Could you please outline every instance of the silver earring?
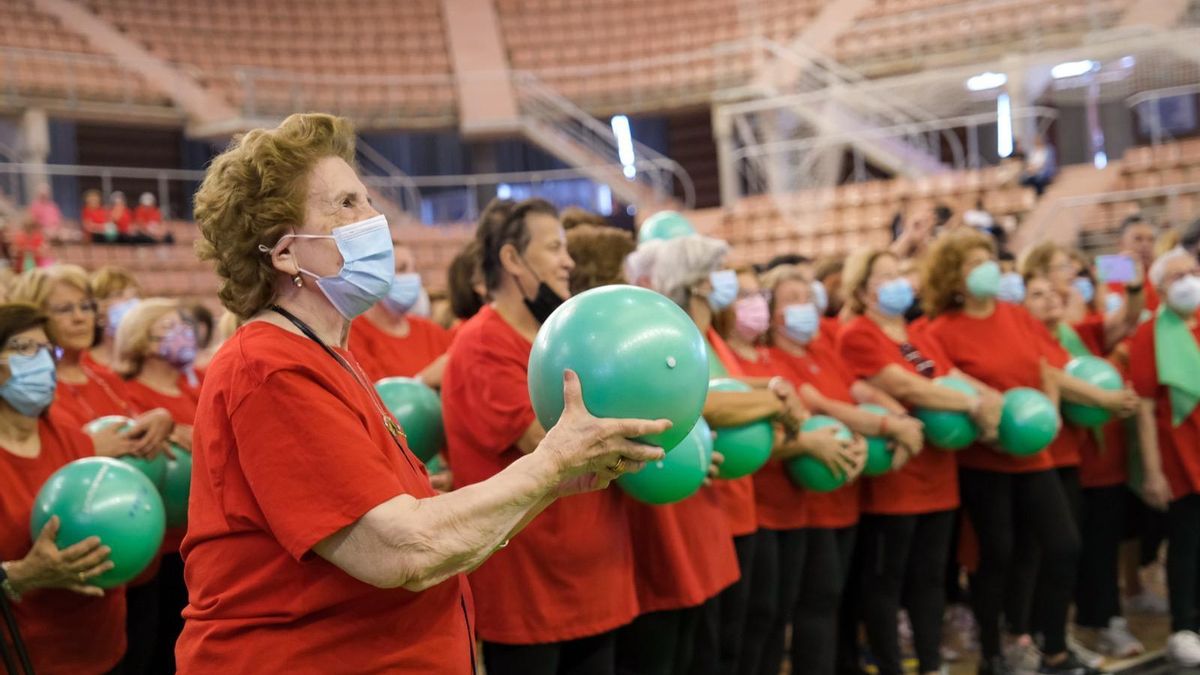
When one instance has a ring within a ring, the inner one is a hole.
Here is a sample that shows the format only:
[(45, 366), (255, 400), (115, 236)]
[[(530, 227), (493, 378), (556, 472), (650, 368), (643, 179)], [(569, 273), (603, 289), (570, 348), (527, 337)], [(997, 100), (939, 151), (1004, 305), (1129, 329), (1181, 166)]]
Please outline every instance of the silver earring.
[(300, 274), (296, 274), (292, 279), (294, 286), (298, 288), (303, 287), (303, 279)]

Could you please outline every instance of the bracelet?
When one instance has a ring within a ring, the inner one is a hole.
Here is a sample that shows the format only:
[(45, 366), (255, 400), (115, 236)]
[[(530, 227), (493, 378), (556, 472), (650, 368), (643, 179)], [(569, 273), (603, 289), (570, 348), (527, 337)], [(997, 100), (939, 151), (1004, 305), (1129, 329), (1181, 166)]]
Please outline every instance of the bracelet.
[(12, 603), (20, 602), (21, 596), (12, 585), (5, 568), (6, 562), (0, 562), (0, 590)]
[(1125, 288), (1127, 294), (1136, 294), (1141, 293), (1144, 287), (1144, 284), (1139, 284), (1135, 285), (1126, 285)]

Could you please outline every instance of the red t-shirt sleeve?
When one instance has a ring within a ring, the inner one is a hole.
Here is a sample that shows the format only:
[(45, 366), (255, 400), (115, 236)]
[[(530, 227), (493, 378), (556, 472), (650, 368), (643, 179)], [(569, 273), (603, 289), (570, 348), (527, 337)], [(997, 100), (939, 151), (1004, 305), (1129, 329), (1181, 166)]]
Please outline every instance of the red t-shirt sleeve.
[(475, 448), (489, 449), (499, 454), (514, 446), (536, 418), (529, 398), (526, 362), (523, 356), (505, 348), (504, 343), (497, 343), (486, 349), (479, 348), (459, 350), (453, 356), (475, 362), (464, 371), (472, 374), (473, 383), (461, 389), (466, 400), (461, 409), (471, 411), (466, 430), (475, 437)]
[(1143, 398), (1155, 398), (1159, 385), (1153, 335), (1153, 322), (1145, 322), (1138, 328), (1130, 342), (1129, 355), (1129, 374), (1134, 390)]
[(304, 556), (315, 544), (362, 517), (369, 510), (404, 491), (385, 455), (369, 435), (359, 415), (335, 394), (311, 378), (295, 371), (276, 371), (242, 400), (230, 417), (239, 464), (256, 501), (275, 537), (296, 560)]
[(1015, 314), (1023, 324), (1022, 331), (1028, 334), (1037, 341), (1041, 355), (1046, 361), (1047, 365), (1057, 368), (1063, 368), (1069, 360), (1069, 354), (1043, 324), (1035, 319), (1029, 312), (1022, 307), (1012, 307)]
[(1086, 346), (1096, 355), (1104, 356), (1108, 350), (1106, 348), (1106, 330), (1103, 316), (1091, 316), (1074, 325), (1074, 329)]
[(842, 362), (852, 375), (859, 378), (869, 378), (878, 375), (886, 366), (894, 363), (894, 359), (889, 357), (888, 347), (897, 352), (898, 348), (892, 344), (887, 344), (876, 334), (855, 323), (843, 329), (838, 342), (838, 352)]

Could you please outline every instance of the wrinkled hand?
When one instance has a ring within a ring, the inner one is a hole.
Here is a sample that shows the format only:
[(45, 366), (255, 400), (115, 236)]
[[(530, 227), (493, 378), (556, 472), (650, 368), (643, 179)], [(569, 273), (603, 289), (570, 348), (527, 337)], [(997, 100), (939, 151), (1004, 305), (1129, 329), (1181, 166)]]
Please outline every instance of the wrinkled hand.
[[(712, 485), (712, 481), (717, 479), (721, 464), (723, 464), (724, 458), (723, 454), (717, 451), (713, 451), (706, 478), (703, 483), (703, 485), (708, 486)], [(715, 436), (715, 431), (713, 435)]]
[[(859, 466), (860, 460), (854, 449), (855, 441), (838, 438), (836, 429), (832, 427), (827, 427), (809, 432), (804, 432), (801, 436), (800, 441), (805, 453), (821, 461), (833, 473), (849, 477), (862, 470)], [(861, 461), (865, 466), (866, 452), (866, 446), (864, 441), (861, 448)]]
[(894, 449), (891, 466), (891, 471), (898, 471), (910, 461), (917, 453), (910, 452), (906, 447), (897, 445)]
[(671, 427), (669, 420), (617, 419), (597, 418), (591, 415), (584, 405), (579, 378), (573, 371), (567, 369), (564, 373), (564, 409), (557, 424), (550, 430), (534, 452), (545, 452), (552, 456), (561, 478), (558, 493), (562, 496), (606, 488), (618, 475), (639, 471), (645, 462), (661, 460), (665, 455), (662, 449), (633, 441), (629, 439), (663, 432)]
[(1171, 497), (1171, 491), (1168, 483), (1164, 475), (1161, 471), (1146, 474), (1143, 481), (1143, 499), (1150, 506), (1161, 511), (1167, 510)]
[(1117, 414), (1118, 417), (1127, 418), (1136, 414), (1140, 405), (1140, 397), (1131, 389), (1125, 388), (1121, 390), (1109, 392), (1105, 407)]
[(95, 455), (106, 457), (119, 457), (134, 454), (137, 444), (124, 433), (114, 424), (89, 434), (93, 442)]
[(102, 544), (98, 537), (90, 537), (67, 548), (59, 549), (55, 542), (60, 526), (58, 516), (53, 516), (42, 529), (29, 552), (23, 559), (7, 568), (13, 585), (19, 593), (39, 588), (59, 588), (94, 597), (102, 597), (105, 591), (97, 586), (88, 584), (87, 581), (111, 569), (114, 565), (109, 559), (111, 548)]
[(891, 416), (888, 420), (890, 436), (898, 445), (914, 455), (920, 451), (924, 444), (923, 423), (915, 418), (908, 416)]

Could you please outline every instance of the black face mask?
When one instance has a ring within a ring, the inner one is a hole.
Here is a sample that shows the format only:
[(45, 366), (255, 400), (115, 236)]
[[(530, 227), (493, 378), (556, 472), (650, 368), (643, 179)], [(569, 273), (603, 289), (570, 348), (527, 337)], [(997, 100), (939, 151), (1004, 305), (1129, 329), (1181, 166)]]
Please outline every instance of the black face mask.
[(904, 314), (905, 321), (910, 323), (924, 315), (923, 310), (919, 302), (914, 302)]
[(544, 324), (552, 313), (566, 301), (561, 297), (544, 282), (539, 282), (536, 295), (533, 300), (523, 299), (525, 305), (540, 325)]

